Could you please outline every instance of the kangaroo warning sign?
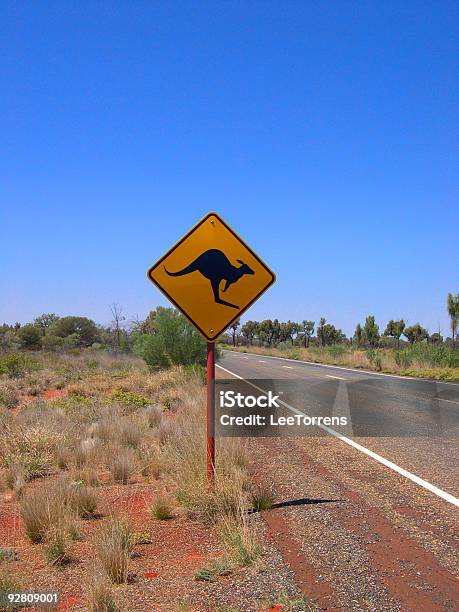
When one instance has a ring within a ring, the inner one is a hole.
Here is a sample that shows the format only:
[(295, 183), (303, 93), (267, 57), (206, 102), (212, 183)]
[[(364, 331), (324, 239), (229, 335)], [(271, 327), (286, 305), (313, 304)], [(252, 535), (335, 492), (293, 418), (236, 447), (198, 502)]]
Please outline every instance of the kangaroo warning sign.
[(257, 300), (275, 281), (275, 275), (267, 266), (233, 230), (216, 213), (210, 212), (200, 221), (162, 257), (148, 270), (148, 277), (163, 293), (187, 318), (208, 341), (213, 342)]

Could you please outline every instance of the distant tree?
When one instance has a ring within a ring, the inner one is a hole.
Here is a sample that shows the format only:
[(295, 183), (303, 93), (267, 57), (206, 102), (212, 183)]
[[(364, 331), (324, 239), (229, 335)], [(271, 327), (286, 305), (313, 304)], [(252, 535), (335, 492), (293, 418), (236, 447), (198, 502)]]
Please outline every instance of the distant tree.
[(272, 343), (275, 336), (276, 330), (275, 323), (271, 320), (264, 320), (259, 323), (258, 327), (258, 331), (260, 339), (265, 342), (266, 342), (270, 347)]
[(289, 326), (289, 330), (288, 328), (289, 333), (288, 335), (291, 341), (292, 345), (294, 344), (295, 340), (295, 339), (298, 335), (301, 329), (301, 325), (298, 323), (292, 322), (290, 321), (288, 322)]
[(280, 341), (281, 337), (281, 324), (278, 319), (274, 319), (272, 323), (273, 325), (273, 343), (276, 344)]
[(303, 334), (303, 343), (305, 348), (309, 348), (310, 339), (313, 335), (314, 331), (315, 322), (310, 320), (303, 320), (300, 328)]
[(71, 316), (63, 317), (54, 323), (50, 329), (51, 334), (59, 337), (66, 338), (71, 335), (76, 335), (77, 341), (76, 340), (77, 346), (89, 346), (98, 340), (99, 334), (95, 322), (85, 317)]
[(17, 334), (19, 338), (20, 342), (21, 348), (33, 350), (34, 349), (40, 349), (42, 336), (41, 332), (39, 328), (32, 324), (28, 324), (23, 326), (18, 330)]
[(415, 325), (405, 328), (403, 333), (406, 337), (411, 345), (418, 342), (421, 342), (429, 337), (428, 331), (424, 328), (417, 322)]
[(42, 336), (45, 336), (48, 329), (55, 323), (59, 320), (59, 316), (53, 313), (43, 313), (43, 314), (35, 318), (33, 324), (41, 330)]
[(327, 323), (323, 326), (322, 334), (325, 340), (325, 343), (329, 345), (342, 343), (346, 338), (345, 334), (343, 333), (341, 329), (337, 329), (334, 325)]
[(257, 331), (258, 326), (257, 322), (250, 320), (243, 324), (241, 328), (241, 332), (243, 336), (247, 341), (248, 344), (251, 345), (253, 344), (253, 339)]
[(230, 326), (230, 331), (232, 339), (233, 347), (237, 346), (236, 345), (237, 331), (241, 324), (239, 319)]
[(145, 320), (138, 325), (138, 331), (143, 334), (148, 334), (153, 335), (155, 332), (155, 324), (157, 313), (161, 307), (158, 307), (157, 310), (149, 312)]
[(379, 326), (376, 324), (374, 316), (367, 316), (363, 330), (363, 334), (364, 338), (368, 343), (371, 347), (375, 347), (380, 337), (379, 330)]
[(319, 341), (319, 344), (323, 347), (325, 346), (326, 340), (324, 330), (326, 322), (326, 319), (322, 317), (319, 322), (319, 326), (317, 328), (317, 337)]
[(289, 326), (287, 322), (281, 322), (279, 326), (279, 335), (278, 339), (280, 342), (284, 342), (287, 340), (288, 336)]
[(299, 330), (299, 325), (289, 320), (290, 321), (280, 323), (279, 328), (279, 341), (285, 341), (289, 338), (293, 346), (294, 340)]
[(456, 334), (459, 317), (459, 294), (455, 294), (449, 293), (447, 297), (447, 308), (451, 321), (452, 339), (453, 347), (455, 347)]
[(383, 335), (395, 338), (397, 341), (397, 348), (400, 349), (400, 338), (404, 330), (406, 325), (404, 320), (389, 320)]
[(112, 324), (115, 334), (117, 348), (119, 349), (121, 345), (121, 322), (125, 321), (126, 317), (122, 315), (122, 308), (118, 304), (114, 303), (109, 306), (113, 319)]
[(429, 336), (428, 341), (433, 344), (439, 344), (443, 343), (443, 337), (440, 332), (435, 332)]
[(319, 326), (317, 328), (317, 337), (321, 346), (324, 347), (327, 345), (339, 343), (345, 340), (345, 335), (341, 329), (337, 329), (334, 325), (327, 323), (325, 318), (321, 318), (319, 322)]
[(354, 335), (353, 337), (353, 341), (358, 348), (360, 348), (362, 344), (363, 336), (363, 330), (360, 324), (361, 323), (358, 323), (355, 329)]

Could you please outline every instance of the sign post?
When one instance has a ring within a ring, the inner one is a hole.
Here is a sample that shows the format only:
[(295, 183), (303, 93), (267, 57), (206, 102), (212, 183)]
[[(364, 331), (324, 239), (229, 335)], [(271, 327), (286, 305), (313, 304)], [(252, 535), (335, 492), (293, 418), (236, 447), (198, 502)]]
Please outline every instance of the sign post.
[(215, 477), (215, 390), (215, 343), (211, 342), (207, 342), (207, 381), (206, 424), (206, 433), (207, 437), (206, 444), (206, 471), (208, 481), (213, 484)]
[(275, 281), (275, 275), (268, 267), (220, 216), (211, 211), (148, 270), (147, 276), (189, 321), (207, 341), (207, 361), (206, 462), (208, 480), (213, 483), (215, 475), (215, 343), (224, 331), (240, 317)]

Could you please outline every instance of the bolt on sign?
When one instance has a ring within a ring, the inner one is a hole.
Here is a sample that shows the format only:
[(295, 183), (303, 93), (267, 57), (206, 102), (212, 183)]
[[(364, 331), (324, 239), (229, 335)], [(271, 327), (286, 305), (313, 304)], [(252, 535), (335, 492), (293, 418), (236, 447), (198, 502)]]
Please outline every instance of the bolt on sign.
[(275, 281), (275, 275), (268, 267), (220, 216), (214, 212), (210, 212), (202, 219), (162, 257), (148, 270), (148, 277), (209, 342), (213, 342), (255, 302)]

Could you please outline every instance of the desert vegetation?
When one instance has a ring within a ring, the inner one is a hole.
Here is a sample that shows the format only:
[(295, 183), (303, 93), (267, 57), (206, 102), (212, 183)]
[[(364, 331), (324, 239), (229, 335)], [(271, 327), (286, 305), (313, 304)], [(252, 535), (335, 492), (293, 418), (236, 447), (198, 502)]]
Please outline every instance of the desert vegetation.
[(313, 362), (365, 369), (410, 376), (431, 378), (441, 380), (459, 380), (459, 352), (456, 341), (456, 333), (459, 316), (459, 295), (448, 294), (447, 307), (451, 325), (451, 337), (444, 338), (439, 332), (430, 333), (419, 323), (408, 326), (404, 320), (391, 320), (381, 329), (373, 316), (367, 316), (363, 325), (357, 323), (353, 337), (349, 338), (339, 329), (322, 318), (317, 325), (313, 320), (305, 320), (300, 323), (290, 321), (282, 322), (277, 320), (249, 321), (242, 324), (237, 320), (231, 327), (228, 333), (221, 338), (221, 347)]
[[(263, 541), (256, 523), (257, 517), (248, 513), (255, 503), (259, 510), (269, 507), (262, 493), (253, 490), (245, 451), (239, 440), (219, 440), (215, 488), (209, 488), (205, 475), (205, 392), (202, 369), (198, 364), (176, 365), (163, 369), (152, 367), (134, 354), (110, 353), (97, 346), (54, 351), (45, 350), (4, 352), (0, 359), (2, 395), (0, 413), (0, 471), (2, 506), (0, 518), (0, 577), (7, 586), (19, 577), (31, 589), (45, 580), (49, 588), (61, 591), (71, 587), (77, 609), (102, 610), (125, 610), (134, 588), (142, 590), (156, 572), (150, 570), (151, 555), (142, 555), (147, 546), (156, 551), (163, 529), (168, 530), (172, 552), (177, 531), (189, 535), (204, 528), (213, 548), (195, 560), (190, 576), (197, 589), (221, 579), (238, 579), (242, 567), (256, 571), (263, 566)], [(44, 567), (41, 576), (30, 570), (36, 566)]]

